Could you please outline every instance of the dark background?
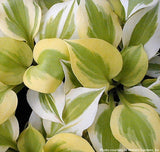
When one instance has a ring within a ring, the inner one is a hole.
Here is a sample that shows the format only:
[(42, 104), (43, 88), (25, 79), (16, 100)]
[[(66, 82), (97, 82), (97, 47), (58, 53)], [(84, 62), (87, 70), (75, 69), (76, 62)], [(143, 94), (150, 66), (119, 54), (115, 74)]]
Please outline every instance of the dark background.
[(32, 111), (30, 107), (27, 102), (26, 97), (27, 92), (28, 88), (26, 87), (25, 87), (17, 94), (18, 98), (18, 106), (16, 112), (16, 114), (15, 114), (17, 118), (19, 123), (20, 131), (23, 131), (29, 119), (30, 115)]

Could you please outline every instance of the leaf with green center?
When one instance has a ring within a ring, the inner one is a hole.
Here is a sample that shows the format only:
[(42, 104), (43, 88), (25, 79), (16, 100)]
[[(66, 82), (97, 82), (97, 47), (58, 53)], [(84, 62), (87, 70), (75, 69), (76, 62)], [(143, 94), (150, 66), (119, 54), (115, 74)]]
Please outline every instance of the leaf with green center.
[(158, 0), (120, 0), (125, 10), (125, 14), (126, 20), (135, 13), (144, 8), (150, 7), (153, 6), (158, 3)]
[(23, 77), (23, 75), (26, 69), (31, 65), (32, 61), (32, 52), (28, 45), (26, 43), (11, 39), (12, 38), (8, 38), (4, 37), (6, 38), (0, 38), (0, 81), (8, 85), (16, 85), (22, 83)]
[(34, 0), (4, 0), (0, 2), (0, 8), (1, 12), (0, 17), (0, 27), (3, 32), (10, 37), (11, 37), (18, 40), (26, 40), (28, 44), (32, 47), (33, 47), (34, 43), (33, 39), (35, 36), (39, 28), (41, 17), (41, 11), (40, 7), (36, 4)]
[(121, 55), (122, 53), (123, 63), (123, 67), (121, 71), (114, 79), (115, 80), (119, 82), (125, 86), (130, 87), (135, 85), (139, 83), (144, 77), (147, 71), (148, 67), (148, 58), (146, 53), (142, 45), (138, 45), (138, 46), (127, 47), (126, 49), (122, 50)]
[[(137, 150), (141, 151), (145, 149), (160, 149), (160, 133), (159, 131), (160, 119), (157, 113), (150, 105), (142, 103), (138, 103), (136, 104), (129, 104), (128, 106), (124, 105), (120, 105), (116, 107), (113, 111), (111, 116), (111, 120), (110, 124), (112, 132), (115, 138), (128, 149), (131, 151), (135, 150), (133, 149), (139, 149)], [(124, 102), (126, 102), (125, 99), (120, 99)]]
[(96, 115), (97, 110), (99, 101), (104, 91), (104, 88), (98, 89), (80, 88), (75, 88), (77, 89), (73, 89), (67, 94), (66, 98), (66, 102), (62, 117), (64, 122), (65, 123), (63, 127), (59, 129), (59, 131), (64, 132), (70, 132), (75, 133), (78, 135), (82, 135), (82, 132), (90, 126), (93, 122)]
[(81, 84), (86, 87), (93, 88), (99, 88), (107, 86), (106, 90), (107, 89), (108, 89), (110, 83), (112, 78), (113, 78), (121, 71), (122, 65), (122, 59), (121, 55), (117, 49), (107, 42), (103, 40), (92, 38), (88, 38), (90, 39), (83, 39), (67, 41), (68, 45), (69, 53), (70, 53), (71, 65), (73, 72)]
[(123, 6), (120, 0), (109, 0), (110, 3), (115, 13), (117, 14), (123, 24), (125, 21), (125, 11)]
[(44, 21), (43, 22), (42, 27), (39, 32), (38, 35), (37, 40), (41, 39), (50, 38), (54, 38), (69, 39), (78, 38), (78, 35), (75, 24), (75, 15), (78, 5), (76, 0), (71, 0), (66, 2), (60, 3), (58, 3), (52, 6), (49, 10), (44, 17)]
[(68, 60), (69, 56), (68, 51), (68, 49), (64, 41), (60, 39), (58, 39), (54, 38), (56, 39), (45, 39), (38, 42), (35, 47), (33, 53), (34, 60), (38, 63), (38, 65), (29, 67), (23, 76), (23, 80), (26, 86), (33, 90), (43, 93), (51, 93), (55, 91), (62, 82), (64, 75), (62, 67), (60, 61), (61, 59)]
[(81, 0), (78, 8), (77, 15), (77, 21), (76, 23), (78, 30), (80, 38), (97, 38), (102, 39), (116, 46), (120, 43), (122, 34), (122, 30), (117, 16), (112, 10), (109, 3), (105, 0), (98, 1), (96, 0), (90, 0), (84, 1), (86, 0)]
[(66, 94), (72, 89), (77, 87), (81, 87), (82, 86), (78, 80), (77, 79), (72, 70), (70, 62), (62, 60), (61, 62), (65, 76), (65, 85), (64, 83), (65, 94)]
[(0, 126), (0, 151), (3, 152), (4, 152), (10, 147), (16, 150), (17, 150), (16, 140), (17, 140), (19, 133), (19, 127), (18, 122), (15, 116), (10, 117), (7, 121), (6, 121), (2, 124)]
[(98, 111), (95, 119), (93, 124), (92, 125), (88, 130), (89, 136), (93, 145), (97, 152), (100, 152), (100, 149), (106, 149), (108, 150), (119, 149), (121, 148), (121, 144), (115, 139), (111, 131), (110, 124), (110, 119), (112, 112), (114, 108), (112, 105), (102, 104), (100, 104), (98, 108)]
[(158, 3), (155, 7), (150, 7), (143, 9), (139, 11), (129, 18), (125, 25), (124, 24), (123, 33), (122, 39), (124, 47), (142, 44), (144, 45), (144, 48), (147, 54), (149, 59), (151, 59), (158, 51), (160, 47), (160, 42), (159, 44), (160, 38), (160, 34), (159, 30), (160, 26), (160, 8)]
[(134, 86), (136, 87), (128, 88), (129, 89), (125, 88), (123, 95), (127, 101), (131, 103), (131, 104), (134, 103), (143, 103), (147, 104), (151, 106), (160, 114), (160, 98), (153, 92), (147, 88), (140, 86)]
[(52, 151), (61, 152), (94, 152), (94, 151), (90, 145), (86, 140), (79, 136), (69, 133), (60, 133), (62, 134), (58, 134), (54, 136), (50, 139), (48, 141), (44, 147), (44, 151), (47, 152), (54, 152)]
[(65, 100), (64, 87), (62, 83), (56, 90), (55, 92), (51, 94), (47, 94), (39, 93), (35, 91), (31, 90), (28, 91), (27, 96), (27, 100), (29, 104), (35, 113), (41, 117), (41, 118), (49, 120), (55, 122), (63, 123), (62, 116), (63, 109), (65, 105)]
[(18, 141), (18, 150), (21, 152), (43, 152), (43, 146), (45, 145), (45, 141), (42, 135), (34, 128), (30, 125), (20, 134)]

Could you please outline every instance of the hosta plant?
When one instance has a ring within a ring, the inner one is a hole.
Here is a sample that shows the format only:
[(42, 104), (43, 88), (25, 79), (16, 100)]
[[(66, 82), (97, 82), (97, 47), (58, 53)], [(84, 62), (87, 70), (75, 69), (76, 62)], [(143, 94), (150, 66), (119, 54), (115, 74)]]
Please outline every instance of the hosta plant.
[[(143, 152), (152, 151), (156, 152), (160, 151), (160, 58), (159, 54), (160, 44), (160, 1), (156, 0), (1, 0), (0, 3), (0, 152), (73, 152), (134, 151)], [(20, 106), (25, 103), (25, 98), (32, 111), (29, 116), (22, 113), (18, 114), (16, 109), (26, 110), (25, 106)], [(19, 94), (24, 89), (28, 90), (23, 95), (23, 100), (19, 99)], [(25, 126), (21, 126), (21, 119), (29, 118)]]

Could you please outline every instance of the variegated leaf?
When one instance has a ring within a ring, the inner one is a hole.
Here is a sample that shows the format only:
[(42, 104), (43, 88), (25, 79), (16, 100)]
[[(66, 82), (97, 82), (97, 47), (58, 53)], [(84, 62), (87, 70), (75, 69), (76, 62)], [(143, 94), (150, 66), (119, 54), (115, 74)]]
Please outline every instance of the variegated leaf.
[(35, 91), (31, 90), (28, 91), (27, 96), (27, 100), (29, 104), (35, 113), (41, 117), (41, 118), (49, 120), (54, 122), (58, 122), (63, 123), (62, 116), (63, 109), (65, 105), (65, 97), (63, 84), (61, 84), (56, 90), (55, 92), (51, 94), (47, 94), (39, 93)]
[(156, 77), (160, 76), (160, 56), (156, 56), (152, 58), (149, 60), (149, 65), (147, 75), (153, 77), (158, 78)]
[(28, 44), (32, 47), (34, 46), (34, 42), (33, 39), (35, 36), (39, 28), (41, 17), (41, 11), (40, 7), (36, 4), (34, 0), (2, 0), (4, 1), (0, 1), (0, 11), (1, 9), (0, 18), (0, 29), (8, 36), (18, 40), (26, 40)]
[(142, 45), (138, 45), (138, 46), (127, 47), (127, 48), (121, 51), (122, 56), (123, 60), (123, 67), (120, 73), (113, 79), (119, 82), (125, 86), (130, 87), (135, 85), (139, 83), (144, 77), (147, 71), (148, 67), (148, 58), (146, 53)]
[(57, 3), (64, 2), (64, 0), (36, 0), (37, 3), (41, 8), (43, 16), (53, 5)]
[(61, 84), (64, 77), (64, 75), (62, 67), (60, 61), (61, 59), (68, 60), (69, 56), (68, 51), (68, 49), (64, 41), (59, 39), (55, 39), (45, 39), (38, 42), (35, 47), (33, 53), (34, 60), (38, 63), (38, 65), (29, 67), (24, 75), (23, 80), (26, 86), (33, 90), (43, 93), (51, 93), (55, 91), (60, 84)]
[(72, 0), (65, 2), (56, 4), (51, 7), (44, 17), (44, 20), (41, 28), (38, 34), (38, 38), (36, 38), (37, 40), (41, 39), (50, 38), (54, 38), (69, 39), (74, 39), (79, 37), (76, 29), (75, 20), (75, 14), (77, 10), (78, 5), (76, 0)]
[(126, 13), (125, 17), (126, 15), (126, 20), (132, 15), (136, 12), (137, 12), (142, 9), (147, 7), (154, 6), (157, 2), (158, 4), (158, 0), (120, 0), (125, 10), (125, 15)]
[(81, 87), (82, 86), (75, 76), (72, 70), (70, 62), (62, 60), (61, 62), (65, 76), (65, 85), (64, 83), (65, 94), (66, 94), (72, 89), (77, 87)]
[[(150, 89), (152, 91), (160, 97), (160, 76), (158, 77), (157, 80), (148, 86), (148, 89)], [(159, 99), (160, 100), (160, 99)], [(160, 102), (160, 101), (159, 101)]]
[(7, 85), (16, 85), (22, 83), (23, 79), (23, 75), (25, 71), (30, 65), (32, 62), (32, 51), (28, 45), (26, 43), (11, 39), (12, 38), (8, 38), (4, 37), (6, 38), (0, 38), (0, 81), (6, 84)]
[[(112, 132), (115, 138), (128, 149), (133, 152), (135, 149), (139, 151), (143, 151), (147, 149), (153, 150), (158, 149), (159, 152), (160, 148), (160, 133), (159, 129), (160, 123), (160, 119), (158, 114), (150, 105), (142, 103), (136, 103), (138, 104), (133, 104), (121, 105), (117, 106), (113, 111), (111, 116), (111, 120), (110, 124)], [(121, 99), (125, 102), (126, 103), (125, 99)]]
[(21, 152), (43, 152), (43, 146), (45, 145), (45, 141), (42, 135), (34, 128), (30, 125), (20, 134), (20, 136), (19, 137), (17, 147), (18, 145), (18, 150)]
[(63, 125), (60, 123), (53, 122), (45, 119), (43, 119), (43, 123), (44, 129), (47, 135), (47, 139), (51, 138), (52, 137), (56, 134), (60, 133), (60, 129), (65, 125), (63, 123)]
[(93, 122), (96, 115), (99, 101), (104, 91), (104, 88), (98, 89), (80, 88), (75, 88), (77, 89), (73, 89), (67, 94), (66, 99), (66, 103), (65, 107), (63, 111), (63, 117), (62, 117), (65, 124), (60, 130), (62, 132), (70, 132), (75, 133), (78, 135), (82, 135), (82, 132), (90, 126)]
[(116, 140), (112, 134), (110, 126), (110, 120), (111, 114), (114, 108), (114, 105), (100, 104), (98, 108), (98, 111), (95, 119), (93, 124), (92, 125), (88, 130), (89, 136), (92, 143), (97, 152), (101, 152), (102, 149), (107, 150), (113, 151), (111, 150), (116, 149), (121, 149), (121, 144)]
[(160, 115), (160, 98), (153, 92), (147, 88), (145, 87), (140, 86), (136, 86), (128, 89), (126, 88), (124, 92), (124, 96), (127, 101), (131, 103), (145, 103), (151, 105)]
[(29, 124), (30, 124), (37, 130), (42, 134), (44, 134), (43, 120), (42, 118), (37, 115), (33, 110), (32, 112), (29, 119)]
[(58, 134), (54, 136), (48, 141), (44, 147), (44, 151), (47, 152), (52, 152), (50, 151), (55, 152), (53, 151), (60, 152), (94, 152), (93, 148), (90, 145), (86, 140), (79, 136), (69, 133), (60, 133), (62, 134)]
[(131, 17), (129, 19), (126, 23), (123, 29), (123, 34), (122, 39), (124, 47), (142, 44), (144, 45), (144, 48), (147, 53), (149, 59), (150, 59), (156, 54), (160, 47), (160, 42), (159, 44), (160, 38), (160, 31), (159, 33), (160, 25), (160, 9), (159, 5), (154, 6), (156, 7), (150, 7), (143, 9), (136, 13)]
[(73, 40), (67, 41), (70, 55), (71, 65), (73, 72), (82, 85), (86, 87), (93, 88), (100, 88), (106, 86), (107, 86), (107, 90), (109, 86), (112, 81), (111, 79), (115, 77), (121, 70), (122, 66), (122, 59), (121, 55), (117, 49), (107, 42), (103, 40), (92, 38), (87, 38), (89, 39), (85, 39)]
[(0, 125), (0, 152), (4, 152), (10, 147), (16, 150), (17, 150), (16, 140), (17, 140), (19, 133), (19, 127), (18, 122), (15, 116), (11, 116), (13, 117), (10, 117), (7, 121)]
[(43, 120), (43, 124), (48, 138), (52, 137), (54, 135), (63, 132), (65, 132), (70, 133), (68, 132), (74, 133), (78, 135), (82, 136), (82, 132), (90, 126), (93, 122), (97, 112), (98, 104), (99, 101), (103, 92), (104, 92), (104, 89), (99, 89), (79, 88), (75, 88), (77, 89), (73, 89), (67, 94), (66, 99), (66, 104), (63, 113), (63, 118), (64, 124), (57, 123), (46, 120)]
[(124, 23), (125, 21), (125, 10), (120, 0), (109, 0), (110, 4), (111, 4), (112, 8), (116, 14), (117, 14), (121, 21), (121, 23)]
[(116, 46), (120, 43), (122, 34), (122, 30), (117, 16), (112, 10), (109, 3), (105, 0), (81, 0), (78, 8), (77, 17), (77, 22), (76, 20), (78, 31), (80, 38), (89, 38), (89, 37), (93, 38), (97, 38), (102, 39)]
[(1, 92), (0, 93), (0, 124), (3, 124), (7, 119), (13, 115), (17, 107), (17, 101), (18, 103), (17, 99), (17, 96), (15, 92), (11, 90), (6, 90)]

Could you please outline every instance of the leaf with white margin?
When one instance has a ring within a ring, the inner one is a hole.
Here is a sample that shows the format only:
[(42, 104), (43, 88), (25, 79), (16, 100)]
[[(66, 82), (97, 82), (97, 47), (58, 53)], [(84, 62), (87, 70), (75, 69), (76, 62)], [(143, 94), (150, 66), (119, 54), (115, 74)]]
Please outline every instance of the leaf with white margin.
[(122, 40), (124, 48), (128, 46), (130, 46), (142, 44), (144, 45), (144, 48), (147, 54), (149, 59), (151, 59), (158, 51), (160, 47), (160, 42), (159, 44), (160, 38), (160, 31), (159, 33), (160, 25), (160, 9), (159, 5), (154, 6), (156, 7), (151, 7), (143, 9), (136, 13), (128, 19), (128, 20), (124, 26)]
[(8, 36), (18, 40), (26, 40), (28, 44), (32, 47), (34, 46), (34, 42), (33, 39), (38, 31), (40, 23), (41, 17), (41, 11), (40, 7), (36, 4), (34, 0), (4, 0), (0, 2), (0, 11), (1, 9), (0, 18), (0, 29)]
[(67, 46), (63, 40), (57, 38), (54, 38), (50, 39), (44, 39), (38, 42), (35, 46), (33, 51), (33, 55), (34, 59), (38, 64), (39, 65), (32, 66), (27, 69), (24, 74), (23, 79), (24, 84), (29, 88), (36, 91), (43, 93), (53, 93), (58, 87), (62, 82), (64, 77), (64, 73), (60, 62), (61, 59), (68, 60), (69, 60), (69, 54)]
[(90, 128), (88, 128), (88, 133), (92, 144), (96, 150), (98, 152), (102, 151), (100, 150), (102, 149), (106, 149), (111, 151), (111, 149), (121, 149), (121, 145), (114, 137), (111, 131), (110, 124), (110, 119), (112, 112), (114, 108), (114, 105), (100, 104), (99, 103), (98, 111), (96, 116), (94, 122)]
[(84, 88), (80, 87), (80, 88), (73, 89), (67, 94), (66, 99), (66, 103), (65, 107), (63, 111), (63, 115), (62, 117), (65, 124), (64, 125), (59, 131), (64, 132), (71, 132), (81, 136), (83, 131), (89, 127), (93, 122), (97, 112), (98, 106), (99, 101), (105, 89), (105, 88), (96, 89)]
[(0, 92), (0, 124), (3, 124), (7, 119), (13, 115), (17, 107), (17, 105), (18, 101), (17, 96), (15, 92), (11, 90), (8, 90)]
[(125, 102), (125, 105), (120, 105), (115, 108), (112, 113), (111, 118), (110, 124), (112, 132), (115, 138), (124, 146), (131, 151), (133, 151), (138, 148), (138, 151), (142, 151), (145, 149), (149, 149), (153, 150), (156, 149), (160, 150), (160, 133), (159, 129), (160, 123), (160, 118), (157, 112), (150, 105), (142, 103), (130, 104), (129, 105), (125, 99), (121, 99), (124, 104)]
[(155, 82), (153, 82), (149, 87), (148, 85), (148, 89), (149, 89), (159, 96), (160, 98), (160, 75)]
[(29, 124), (30, 124), (41, 133), (44, 134), (45, 134), (43, 126), (43, 119), (37, 115), (33, 110), (29, 118)]
[(76, 17), (76, 23), (78, 31), (80, 38), (95, 38), (102, 39), (112, 44), (116, 47), (118, 46), (121, 40), (122, 34), (122, 29), (119, 22), (118, 17), (113, 11), (109, 3), (105, 0), (81, 0), (78, 9)]
[(62, 60), (61, 62), (65, 76), (65, 85), (64, 83), (65, 94), (66, 94), (72, 89), (77, 87), (81, 87), (82, 86), (78, 80), (77, 79), (72, 70), (71, 65), (69, 61)]
[(49, 9), (50, 8), (55, 4), (58, 3), (65, 1), (63, 0), (36, 0), (37, 4), (41, 7), (42, 13), (42, 15), (46, 13)]
[(76, 29), (75, 20), (75, 16), (77, 9), (78, 5), (76, 0), (71, 0), (66, 2), (60, 3), (58, 3), (52, 6), (48, 11), (44, 17), (43, 21), (44, 20), (37, 37), (36, 40), (36, 41), (47, 38), (55, 38), (68, 39), (72, 39), (79, 38), (78, 33)]
[(68, 133), (60, 133), (62, 134), (58, 134), (54, 136), (50, 139), (48, 141), (44, 147), (44, 151), (47, 152), (94, 152), (93, 148), (91, 146), (86, 140), (81, 137), (74, 134)]
[(126, 88), (124, 91), (124, 96), (127, 101), (131, 103), (144, 103), (148, 104), (154, 108), (155, 108), (155, 109), (160, 115), (160, 98), (152, 91), (148, 88), (141, 86), (136, 86), (128, 89)]
[(118, 75), (122, 68), (122, 57), (120, 53), (114, 46), (107, 42), (103, 40), (95, 38), (87, 38), (87, 39), (67, 40), (68, 48), (70, 56), (71, 64), (71, 65), (73, 72), (77, 78), (84, 87), (91, 88), (99, 88), (106, 87), (107, 91), (111, 87), (113, 78)]
[(15, 40), (10, 38), (4, 37), (2, 38), (0, 38), (0, 81), (6, 84), (7, 85), (16, 85), (22, 83), (25, 70), (31, 65), (33, 59), (32, 55), (32, 51), (28, 45), (26, 43)]
[(19, 125), (17, 120), (15, 116), (11, 116), (7, 121), (0, 125), (0, 150), (1, 152), (5, 152), (9, 147), (14, 149), (17, 150), (17, 148), (16, 141), (19, 135)]
[(42, 118), (45, 119), (55, 122), (63, 123), (62, 116), (63, 109), (65, 105), (65, 100), (64, 87), (62, 83), (56, 90), (54, 93), (49, 94), (45, 94), (37, 92), (32, 90), (28, 90), (27, 96), (27, 100), (29, 104), (35, 113)]
[(152, 58), (149, 60), (149, 65), (147, 73), (147, 75), (153, 77), (158, 78), (156, 77), (160, 76), (160, 56), (156, 56)]
[(126, 20), (132, 15), (142, 9), (147, 7), (154, 6), (157, 2), (158, 4), (158, 0), (120, 0), (125, 10), (125, 14)]
[(17, 145), (18, 146), (18, 150), (21, 152), (45, 152), (43, 151), (43, 147), (45, 144), (45, 140), (41, 133), (36, 130), (35, 128), (30, 125), (20, 134)]

